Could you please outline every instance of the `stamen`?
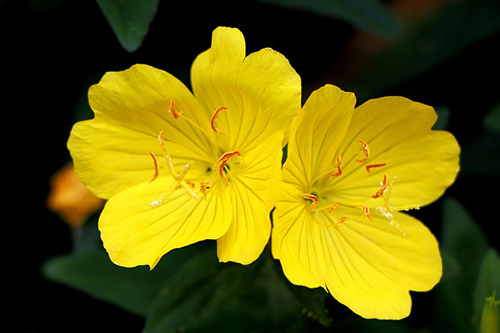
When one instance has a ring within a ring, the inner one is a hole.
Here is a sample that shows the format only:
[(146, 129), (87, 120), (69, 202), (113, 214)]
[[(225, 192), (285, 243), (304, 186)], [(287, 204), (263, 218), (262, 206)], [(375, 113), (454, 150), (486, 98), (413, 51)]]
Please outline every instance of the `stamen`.
[(150, 183), (157, 179), (157, 178), (159, 174), (159, 165), (155, 155), (153, 152), (150, 152), (150, 156), (152, 157), (154, 163), (154, 167), (155, 169), (154, 174), (152, 178), (149, 182)]
[(362, 162), (366, 162), (364, 161), (368, 160), (369, 154), (370, 152), (368, 144), (362, 140), (359, 141), (359, 143), (364, 146), (363, 147), (364, 157), (361, 159), (356, 159), (356, 161), (361, 163)]
[(334, 204), (325, 206), (320, 208), (317, 208), (317, 207), (319, 203), (319, 199), (316, 195), (308, 193), (303, 193), (301, 196), (306, 199), (312, 201), (309, 207), (310, 212), (311, 211), (315, 211), (315, 212), (327, 210), (326, 213), (330, 213), (334, 211), (340, 204), (340, 202), (335, 202)]
[(216, 110), (212, 116), (211, 121), (211, 127), (215, 132), (220, 134), (224, 134), (223, 132), (218, 129), (215, 125), (215, 122), (218, 117), (219, 113), (227, 109), (226, 107), (222, 106)]
[(372, 195), (372, 198), (376, 198), (375, 199), (380, 197), (386, 192), (387, 188), (387, 174), (384, 174), (383, 182), (380, 183), (380, 188), (377, 192), (376, 194)]
[(176, 111), (176, 110), (174, 106), (175, 102), (174, 99), (172, 99), (169, 108), (169, 113), (175, 118), (173, 119), (178, 119), (180, 117), (181, 113)]
[(337, 154), (337, 172), (332, 173), (331, 176), (336, 177), (340, 176), (342, 174), (341, 165), (341, 158), (340, 154)]
[(209, 179), (208, 181), (204, 181), (200, 182), (200, 191), (203, 195), (205, 199), (206, 201), (207, 199), (207, 192), (209, 188), (210, 190), (210, 186), (207, 185), (210, 183)]
[(241, 156), (241, 154), (237, 151), (233, 151), (231, 152), (227, 152), (222, 155), (217, 161), (214, 166), (214, 170), (219, 170), (219, 173), (222, 178), (228, 187), (230, 184), (225, 175), (224, 169), (226, 164), (229, 159), (235, 156)]
[(386, 166), (386, 163), (377, 163), (379, 164), (375, 164), (367, 165), (366, 167), (366, 171), (370, 173), (372, 168), (376, 168)]
[(369, 206), (365, 205), (361, 207), (361, 208), (365, 210), (364, 211), (365, 215), (369, 221), (373, 222), (373, 221), (370, 215), (370, 210)]
[[(189, 171), (191, 167), (191, 162), (188, 162), (184, 167), (179, 174), (177, 174), (171, 158), (165, 145), (163, 138), (163, 131), (161, 131), (158, 136), (158, 140), (162, 151), (164, 155), (167, 162), (168, 169), (171, 175), (175, 181), (170, 187), (168, 191), (163, 194), (159, 199), (152, 202), (149, 204), (153, 207), (160, 207), (165, 200), (177, 189), (184, 189), (189, 196), (196, 200), (200, 200), (200, 197), (192, 190), (195, 188), (195, 184), (188, 180), (183, 179)], [(156, 179), (158, 175), (158, 169), (159, 169), (157, 160), (154, 154), (150, 153), (155, 165), (155, 173), (153, 177), (152, 181)]]
[(333, 205), (324, 207), (325, 208), (319, 209), (317, 210), (321, 210), (329, 208), (329, 210), (325, 212), (328, 213), (330, 213), (334, 211), (340, 204), (340, 202), (335, 202)]
[(343, 217), (337, 222), (336, 226), (338, 227), (341, 227), (348, 219), (347, 217)]

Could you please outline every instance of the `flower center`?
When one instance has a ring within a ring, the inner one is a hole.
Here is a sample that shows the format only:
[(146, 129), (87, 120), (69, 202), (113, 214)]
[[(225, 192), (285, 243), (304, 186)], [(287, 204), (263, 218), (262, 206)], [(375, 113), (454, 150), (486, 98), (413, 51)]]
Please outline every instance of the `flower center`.
[(241, 156), (241, 154), (237, 151), (230, 151), (232, 152), (227, 152), (222, 155), (217, 161), (214, 166), (214, 170), (218, 170), (221, 177), (223, 179), (227, 186), (231, 185), (226, 177), (226, 173), (229, 173), (229, 168), (226, 164), (229, 159), (236, 156)]
[[(390, 225), (400, 232), (404, 236), (408, 235), (401, 228), (401, 227), (394, 217), (394, 213), (402, 210), (419, 209), (419, 205), (407, 205), (399, 207), (392, 206), (389, 201), (393, 191), (397, 177), (389, 182), (387, 174), (384, 174), (382, 180), (379, 184), (379, 189), (374, 193), (366, 197), (367, 204), (362, 204), (354, 207), (362, 210), (365, 217), (371, 222), (373, 222), (370, 210), (370, 207), (374, 208), (377, 213), (388, 220)], [(316, 193), (310, 192), (301, 194), (302, 198), (312, 201), (307, 208), (313, 212), (321, 212), (329, 214), (335, 211), (339, 206), (344, 205), (338, 201), (328, 200), (329, 204), (333, 201), (335, 202), (332, 204), (321, 205), (319, 197)], [(359, 143), (362, 147), (361, 154), (363, 155), (359, 158), (353, 157), (353, 160), (358, 163), (363, 164), (367, 173), (371, 174), (373, 170), (387, 166), (385, 162), (375, 163), (370, 163), (370, 148), (367, 142), (359, 139)], [(342, 158), (340, 154), (336, 155), (336, 165), (328, 172), (330, 176), (336, 179), (341, 178), (346, 176), (345, 169), (342, 165)], [(332, 225), (339, 227), (349, 220), (347, 216), (342, 216), (337, 222)], [(369, 203), (373, 199), (379, 199), (383, 202), (378, 204)], [(324, 173), (315, 179), (318, 180), (328, 175)], [(334, 185), (329, 190), (334, 189)], [(357, 151), (356, 155), (360, 154)]]
[[(200, 200), (200, 196), (193, 191), (197, 188), (206, 200), (210, 182), (209, 180), (201, 181), (198, 186), (193, 182), (185, 178), (191, 167), (191, 162), (188, 162), (184, 167), (181, 172), (177, 173), (163, 138), (163, 130), (158, 136), (159, 145), (166, 160), (168, 170), (174, 181), (168, 190), (158, 199), (149, 204), (153, 207), (160, 207), (172, 193), (177, 190), (182, 189), (192, 198), (196, 200)], [(241, 156), (241, 153), (237, 151), (224, 152), (221, 157), (217, 160), (213, 168), (214, 170), (218, 171), (220, 176), (226, 185), (230, 187), (230, 183), (226, 176), (230, 171), (229, 165), (227, 165), (228, 160), (234, 157)], [(189, 122), (203, 132), (209, 134), (205, 130), (185, 116), (175, 108), (175, 102), (172, 98), (167, 112), (176, 120), (181, 118)], [(215, 133), (224, 134), (216, 125), (216, 121), (220, 113), (228, 108), (221, 106), (213, 114), (210, 121), (210, 126)], [(154, 153), (150, 152), (152, 158), (154, 163), (154, 174), (150, 182), (156, 180), (159, 174), (159, 163)], [(206, 135), (210, 138), (212, 136)]]

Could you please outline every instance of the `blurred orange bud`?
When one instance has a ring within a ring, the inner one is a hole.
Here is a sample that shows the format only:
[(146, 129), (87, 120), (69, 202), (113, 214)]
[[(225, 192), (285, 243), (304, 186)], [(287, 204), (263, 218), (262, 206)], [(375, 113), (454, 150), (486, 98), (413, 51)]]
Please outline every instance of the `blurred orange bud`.
[(87, 189), (80, 180), (74, 171), (73, 164), (69, 163), (63, 167), (52, 176), (50, 183), (50, 191), (47, 200), (47, 205), (48, 209), (58, 214), (62, 220), (72, 227), (77, 228), (83, 224), (88, 218), (88, 217), (102, 208), (105, 201), (98, 198)]

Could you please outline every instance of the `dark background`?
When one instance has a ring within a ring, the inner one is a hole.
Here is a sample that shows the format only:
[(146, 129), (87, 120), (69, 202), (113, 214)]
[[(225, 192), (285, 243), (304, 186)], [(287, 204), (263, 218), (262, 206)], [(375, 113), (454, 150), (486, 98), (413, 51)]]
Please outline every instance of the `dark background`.
[[(2, 72), (3, 145), (7, 199), (4, 209), (4, 263), (1, 272), (13, 280), (4, 286), (12, 297), (7, 306), (13, 313), (6, 322), (14, 323), (18, 332), (140, 332), (144, 324), (142, 319), (70, 288), (47, 280), (41, 274), (42, 264), (51, 257), (72, 251), (71, 230), (57, 215), (47, 210), (45, 202), (49, 189), (49, 178), (69, 160), (66, 144), (79, 100), (90, 84), (96, 83), (106, 71), (123, 70), (136, 63), (144, 63), (166, 70), (189, 84), (189, 68), (196, 55), (209, 47), (212, 30), (221, 25), (237, 27), (245, 34), (248, 53), (268, 46), (285, 54), (302, 78), (305, 98), (310, 91), (327, 82), (344, 87), (343, 53), (357, 31), (347, 23), (299, 11), (287, 10), (253, 1), (203, 1), (195, 5), (187, 1), (160, 1), (157, 13), (141, 48), (131, 54), (121, 47), (95, 1), (0, 1), (0, 17)], [(478, 42), (452, 57), (445, 63), (387, 91), (382, 95), (399, 95), (434, 106), (446, 106), (451, 113), (448, 127), (463, 147), (483, 134), (482, 117), (500, 100), (498, 79), (500, 54), (498, 47), (500, 40), (498, 33)], [(461, 175), (447, 193), (459, 199), (474, 217), (495, 247), (499, 248), (497, 225), (500, 221), (497, 214), (499, 186), (498, 177), (475, 175)], [(439, 238), (440, 205), (439, 201), (417, 213)], [(414, 296), (415, 317), (419, 318), (418, 302), (425, 302), (425, 295)]]

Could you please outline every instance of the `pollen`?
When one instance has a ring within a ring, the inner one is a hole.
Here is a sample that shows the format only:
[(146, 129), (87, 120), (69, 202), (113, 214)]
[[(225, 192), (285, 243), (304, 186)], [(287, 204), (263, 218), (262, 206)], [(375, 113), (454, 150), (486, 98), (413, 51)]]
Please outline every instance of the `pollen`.
[(221, 134), (225, 134), (217, 128), (215, 124), (215, 122), (217, 119), (220, 113), (221, 112), (227, 109), (226, 107), (222, 106), (216, 110), (212, 116), (210, 124), (211, 124), (211, 128), (217, 133)]
[[(163, 137), (163, 132), (162, 130), (158, 136), (158, 140), (166, 161), (169, 172), (174, 180), (174, 182), (166, 192), (158, 199), (150, 203), (150, 207), (160, 207), (163, 203), (173, 192), (177, 190), (182, 189), (192, 198), (196, 200), (200, 200), (200, 197), (194, 192), (195, 184), (189, 180), (185, 179), (185, 177), (189, 171), (191, 167), (191, 162), (188, 162), (181, 171), (182, 172), (177, 173), (174, 166), (170, 155), (165, 144)], [(159, 171), (159, 164), (154, 153), (151, 152), (150, 155), (153, 158), (155, 170), (153, 177), (150, 182), (154, 181), (158, 177)]]
[(229, 159), (236, 156), (241, 156), (241, 154), (237, 151), (230, 151), (232, 152), (227, 152), (222, 155), (217, 161), (214, 166), (214, 170), (218, 170), (221, 177), (223, 179), (227, 186), (231, 185), (230, 184), (225, 174), (225, 169), (227, 172), (227, 169), (226, 164)]
[(342, 174), (341, 163), (341, 155), (339, 154), (337, 154), (337, 171), (331, 174), (331, 176), (336, 177), (340, 176)]
[(363, 149), (364, 157), (360, 159), (356, 159), (356, 161), (361, 163), (367, 161), (369, 157), (370, 152), (368, 144), (362, 140), (359, 141), (359, 142), (363, 147)]

